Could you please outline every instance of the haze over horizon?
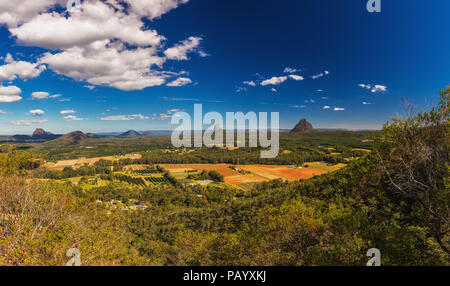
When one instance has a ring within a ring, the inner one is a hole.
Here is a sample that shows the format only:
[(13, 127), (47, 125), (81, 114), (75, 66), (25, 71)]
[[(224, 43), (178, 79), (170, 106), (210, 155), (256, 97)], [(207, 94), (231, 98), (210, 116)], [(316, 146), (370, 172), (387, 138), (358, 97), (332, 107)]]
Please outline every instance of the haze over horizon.
[(194, 103), (202, 103), (204, 112), (280, 112), (280, 129), (291, 129), (302, 118), (307, 118), (316, 129), (377, 130), (394, 115), (402, 112), (401, 98), (409, 98), (419, 109), (427, 109), (434, 103), (440, 89), (447, 85), (450, 72), (450, 39), (444, 35), (450, 3), (439, 1), (407, 5), (398, 1), (383, 1), (382, 13), (367, 13), (365, 0), (338, 1), (260, 1), (154, 0), (146, 2), (127, 0), (128, 8), (110, 0), (83, 0), (80, 11), (66, 11), (66, 0), (22, 1), (22, 5), (11, 5), (9, 0), (0, 0), (0, 135), (30, 134), (38, 127), (56, 134), (63, 134), (77, 130), (94, 133), (157, 130), (171, 130), (170, 115), (181, 110), (193, 114)]

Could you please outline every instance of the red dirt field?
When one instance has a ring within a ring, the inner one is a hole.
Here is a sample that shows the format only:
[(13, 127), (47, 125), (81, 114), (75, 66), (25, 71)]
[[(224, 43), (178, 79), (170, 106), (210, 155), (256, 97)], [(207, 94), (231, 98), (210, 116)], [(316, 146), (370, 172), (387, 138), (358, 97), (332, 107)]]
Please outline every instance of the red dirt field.
[(254, 174), (245, 174), (247, 175), (243, 175), (229, 176), (224, 178), (225, 183), (232, 185), (238, 185), (246, 183), (259, 182), (269, 181), (268, 180), (268, 179), (262, 177)]
[(303, 168), (299, 169), (289, 168), (289, 166), (260, 165), (242, 165), (238, 167), (251, 172), (267, 178), (272, 180), (273, 179), (281, 178), (289, 181), (293, 181), (301, 179), (307, 179), (312, 177), (315, 175), (320, 175), (328, 172), (311, 168)]
[(326, 171), (310, 168), (293, 169), (288, 166), (272, 165), (240, 165), (235, 167), (251, 172), (251, 174), (242, 174), (229, 168), (230, 164), (162, 164), (160, 165), (171, 173), (184, 172), (188, 170), (203, 170), (208, 171), (215, 170), (224, 176), (225, 182), (232, 185), (236, 185), (253, 182), (260, 182), (277, 179), (282, 179), (292, 181), (311, 178), (315, 175), (320, 175), (326, 173)]

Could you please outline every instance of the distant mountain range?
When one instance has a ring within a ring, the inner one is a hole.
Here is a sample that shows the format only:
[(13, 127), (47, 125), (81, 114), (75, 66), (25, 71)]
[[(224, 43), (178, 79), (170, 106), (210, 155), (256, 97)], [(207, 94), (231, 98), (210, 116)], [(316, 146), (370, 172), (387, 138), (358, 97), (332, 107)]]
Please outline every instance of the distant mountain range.
[(18, 140), (53, 140), (61, 136), (62, 135), (56, 135), (50, 132), (45, 131), (44, 129), (38, 128), (32, 133), (32, 135), (31, 136), (25, 135), (17, 135), (11, 136), (14, 138)]
[[(89, 133), (86, 134), (80, 131), (75, 131), (64, 135), (62, 134), (54, 134), (38, 127), (31, 135), (24, 135), (2, 136), (5, 137), (12, 138), (16, 141), (22, 142), (33, 141), (48, 141), (58, 139), (68, 143), (79, 143), (89, 138), (113, 137), (124, 138), (133, 138), (143, 136), (162, 136), (171, 134), (173, 130), (164, 130), (142, 131), (129, 130), (123, 133), (119, 132)], [(315, 129), (309, 121), (304, 118), (299, 121), (299, 123), (292, 129), (279, 129), (280, 132), (303, 133), (308, 133), (315, 130), (320, 131), (351, 131), (343, 128), (319, 128)], [(375, 131), (373, 130), (352, 130), (355, 131)]]

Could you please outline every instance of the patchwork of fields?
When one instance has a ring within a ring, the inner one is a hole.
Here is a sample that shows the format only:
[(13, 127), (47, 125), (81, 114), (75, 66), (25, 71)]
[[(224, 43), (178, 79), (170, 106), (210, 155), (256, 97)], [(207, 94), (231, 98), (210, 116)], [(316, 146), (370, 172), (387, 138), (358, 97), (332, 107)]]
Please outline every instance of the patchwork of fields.
[[(225, 183), (238, 186), (242, 184), (262, 182), (277, 179), (281, 179), (289, 181), (293, 181), (301, 179), (307, 179), (317, 175), (327, 173), (327, 171), (319, 168), (296, 168), (291, 166), (273, 165), (241, 165), (219, 164), (161, 164), (162, 167), (167, 170), (175, 176), (179, 173), (197, 170), (200, 171), (204, 170), (209, 172), (213, 170), (223, 175)], [(316, 163), (318, 165), (324, 163)]]
[[(293, 181), (303, 179), (308, 179), (314, 176), (323, 174), (337, 170), (346, 166), (346, 164), (338, 164), (332, 165), (322, 162), (311, 162), (305, 164), (303, 167), (283, 165), (260, 165), (256, 164), (252, 165), (214, 164), (160, 164), (161, 167), (170, 172), (172, 176), (180, 182), (185, 183), (191, 183), (194, 181), (187, 178), (189, 174), (196, 174), (202, 171), (210, 172), (215, 171), (223, 175), (224, 183), (230, 185), (238, 187), (245, 190), (251, 189), (253, 184), (278, 179)], [(160, 175), (144, 176), (137, 171), (148, 168), (148, 165), (140, 165), (129, 165), (125, 167), (125, 173), (121, 172), (118, 173), (116, 180), (132, 183), (139, 185), (157, 185), (161, 183), (157, 180), (164, 180)], [(47, 163), (43, 167), (50, 170), (61, 170), (67, 167), (77, 168), (85, 164), (92, 165), (101, 160), (113, 161), (119, 159), (128, 158), (133, 159), (140, 158), (140, 154), (117, 157), (107, 157), (85, 158), (60, 161), (56, 163)], [(131, 182), (137, 180), (139, 182)]]

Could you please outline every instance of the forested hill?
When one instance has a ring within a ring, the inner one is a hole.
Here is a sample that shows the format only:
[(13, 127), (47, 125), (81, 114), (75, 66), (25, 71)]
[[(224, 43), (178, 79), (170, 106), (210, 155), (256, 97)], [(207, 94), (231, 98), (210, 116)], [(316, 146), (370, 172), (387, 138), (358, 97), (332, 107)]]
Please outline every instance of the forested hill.
[[(382, 255), (382, 265), (450, 265), (449, 237), (450, 231), (450, 197), (449, 134), (450, 87), (441, 93), (439, 106), (416, 116), (403, 119), (397, 118), (386, 124), (373, 143), (373, 151), (352, 162), (344, 169), (304, 181), (289, 183), (279, 180), (258, 184), (249, 192), (212, 186), (207, 187), (182, 185), (173, 180), (169, 185), (150, 187), (136, 186), (119, 182), (86, 188), (44, 180), (32, 180), (29, 175), (39, 162), (30, 153), (12, 149), (6, 154), (0, 155), (0, 265), (65, 265), (65, 250), (74, 247), (80, 248), (85, 265), (364, 265), (367, 261), (367, 249), (379, 248)], [(139, 210), (129, 212), (108, 207), (118, 201), (125, 202), (134, 201), (145, 207)]]

